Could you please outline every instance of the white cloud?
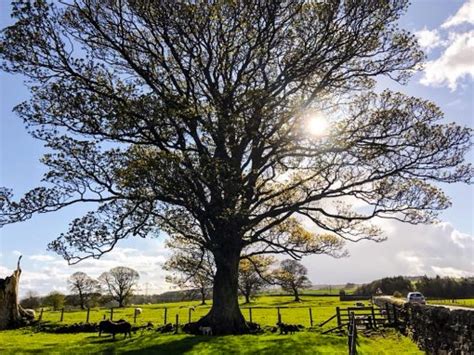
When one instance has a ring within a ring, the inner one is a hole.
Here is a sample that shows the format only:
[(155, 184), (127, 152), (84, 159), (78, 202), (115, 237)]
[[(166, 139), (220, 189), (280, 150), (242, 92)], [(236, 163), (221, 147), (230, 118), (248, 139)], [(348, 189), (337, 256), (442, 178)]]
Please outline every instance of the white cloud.
[(434, 276), (438, 274), (442, 276), (474, 276), (474, 236), (458, 231), (449, 223), (445, 222), (432, 225), (420, 225), (416, 226), (388, 220), (377, 222), (383, 229), (388, 237), (387, 241), (380, 243), (365, 241), (347, 244), (351, 257), (340, 259), (334, 259), (327, 256), (313, 256), (304, 258), (303, 262), (308, 268), (311, 281), (316, 284), (322, 283), (368, 282), (372, 280), (388, 276), (403, 275), (425, 275)]
[(52, 256), (50, 255), (46, 255), (38, 254), (40, 255), (35, 255), (29, 256), (29, 259), (36, 261), (52, 261), (56, 259)]
[(474, 78), (474, 31), (458, 34), (454, 33), (450, 35), (450, 44), (438, 59), (426, 62), (426, 67), (424, 71), (424, 75), (420, 81), (423, 85), (430, 86), (440, 86), (447, 85), (453, 92), (457, 87), (459, 82), (465, 78)]
[(474, 0), (469, 0), (465, 2), (454, 16), (450, 16), (441, 26), (443, 28), (448, 28), (462, 24), (467, 23), (474, 24)]
[(12, 253), (13, 255), (18, 256), (22, 255), (22, 252), (21, 252), (17, 250), (13, 250)]
[(445, 43), (441, 38), (439, 34), (438, 30), (434, 29), (435, 30), (429, 30), (425, 27), (421, 30), (417, 31), (414, 33), (417, 38), (419, 44), (425, 51), (429, 52), (430, 50), (440, 46), (443, 46)]
[(465, 277), (472, 276), (472, 273), (450, 267), (443, 267), (445, 268), (433, 266), (432, 268), (436, 274), (441, 276), (458, 277)]
[[(95, 278), (99, 277), (103, 272), (107, 271), (116, 266), (125, 266), (130, 267), (138, 271), (140, 275), (139, 288), (140, 292), (159, 293), (169, 290), (169, 286), (165, 281), (165, 274), (162, 270), (161, 265), (165, 261), (168, 252), (160, 242), (150, 240), (143, 243), (143, 250), (135, 248), (122, 248), (118, 247), (98, 260), (92, 259), (88, 259), (78, 264), (69, 266), (66, 261), (54, 254), (36, 254), (27, 256), (26, 260), (22, 264), (22, 273), (20, 285), (20, 296), (24, 296), (29, 291), (35, 291), (43, 295), (55, 290), (62, 292), (67, 292), (67, 280), (70, 275), (77, 271), (82, 271)], [(12, 271), (1, 265), (0, 266), (0, 275), (10, 275)]]

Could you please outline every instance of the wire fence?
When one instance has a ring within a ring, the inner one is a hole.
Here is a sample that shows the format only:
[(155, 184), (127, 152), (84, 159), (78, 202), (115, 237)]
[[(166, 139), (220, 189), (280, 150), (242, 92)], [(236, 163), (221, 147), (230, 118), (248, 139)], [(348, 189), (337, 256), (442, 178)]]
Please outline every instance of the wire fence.
[[(197, 321), (209, 312), (210, 306), (204, 307), (158, 307), (153, 307), (141, 308), (141, 315), (135, 311), (135, 307), (113, 308), (94, 308), (83, 310), (71, 310), (65, 309), (53, 310), (45, 308), (39, 310), (39, 320), (42, 321), (68, 323), (96, 323), (106, 319), (116, 320), (123, 319), (135, 324), (144, 324), (151, 322), (157, 325), (171, 323), (175, 323), (177, 315), (180, 324)], [(263, 325), (273, 326), (280, 321), (284, 323), (295, 324), (300, 324), (306, 327), (312, 327), (324, 318), (329, 312), (333, 312), (335, 307), (256, 307), (242, 307), (241, 311), (246, 320)]]

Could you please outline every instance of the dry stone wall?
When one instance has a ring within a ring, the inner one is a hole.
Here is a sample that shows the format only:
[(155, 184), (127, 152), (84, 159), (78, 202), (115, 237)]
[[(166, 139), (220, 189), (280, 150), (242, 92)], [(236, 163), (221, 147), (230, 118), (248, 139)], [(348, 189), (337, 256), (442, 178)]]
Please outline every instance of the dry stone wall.
[(398, 327), (404, 334), (409, 336), (417, 343), (420, 348), (428, 353), (440, 355), (448, 354), (457, 355), (463, 355), (474, 354), (474, 309), (450, 309), (446, 307), (415, 304), (404, 303), (399, 300), (394, 300), (389, 297), (375, 297), (374, 302), (378, 307), (386, 308), (386, 304), (397, 306), (397, 323)]

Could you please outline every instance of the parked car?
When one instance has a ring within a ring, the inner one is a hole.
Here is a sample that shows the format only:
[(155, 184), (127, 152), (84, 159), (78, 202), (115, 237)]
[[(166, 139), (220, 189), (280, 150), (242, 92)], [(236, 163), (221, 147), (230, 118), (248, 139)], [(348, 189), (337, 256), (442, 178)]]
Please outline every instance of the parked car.
[(419, 292), (409, 292), (407, 296), (407, 302), (411, 303), (415, 303), (426, 304), (426, 300), (424, 296)]

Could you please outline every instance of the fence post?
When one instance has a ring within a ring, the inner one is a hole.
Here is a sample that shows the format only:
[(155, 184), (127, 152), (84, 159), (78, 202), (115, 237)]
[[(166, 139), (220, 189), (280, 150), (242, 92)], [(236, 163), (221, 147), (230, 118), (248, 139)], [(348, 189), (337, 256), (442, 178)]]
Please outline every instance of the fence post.
[(90, 313), (90, 308), (87, 308), (87, 310), (86, 323), (89, 323)]
[(397, 310), (394, 304), (392, 304), (393, 316), (393, 323), (396, 328), (398, 325), (398, 317)]
[(113, 306), (110, 310), (110, 320), (113, 321), (113, 314), (114, 310)]
[(336, 307), (336, 310), (337, 322), (339, 328), (341, 326), (341, 322), (340, 309), (339, 307)]
[(179, 315), (177, 312), (176, 317), (175, 330), (175, 334), (179, 333), (178, 332), (179, 320)]
[(372, 304), (372, 310), (371, 308), (372, 315), (372, 319), (374, 329), (375, 328), (377, 328), (377, 324), (375, 314), (374, 307)]
[(252, 309), (253, 308), (249, 307), (249, 320), (252, 324)]
[(352, 348), (351, 350), (352, 344), (352, 328), (353, 324), (352, 319), (352, 315), (349, 316), (348, 333), (348, 343), (349, 355), (353, 354), (352, 353)]
[(277, 307), (277, 313), (278, 323), (281, 323), (281, 320), (280, 307)]
[(137, 312), (135, 308), (134, 311), (134, 324), (136, 324)]
[(188, 323), (191, 323), (191, 316), (192, 308), (189, 308), (188, 311)]
[(40, 321), (38, 322), (42, 321), (43, 313), (44, 309), (42, 307), (41, 310), (38, 321)]
[(386, 314), (387, 320), (389, 324), (390, 326), (392, 322), (391, 323), (390, 313), (389, 304), (387, 301), (385, 304)]
[(312, 310), (310, 307), (309, 309), (310, 325), (312, 328), (313, 326), (313, 321)]
[(60, 322), (63, 322), (64, 316), (64, 306), (61, 310), (61, 313)]
[(164, 323), (166, 326), (167, 322), (167, 308), (164, 308)]

